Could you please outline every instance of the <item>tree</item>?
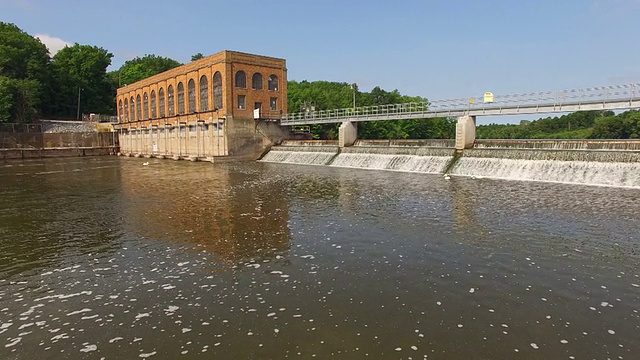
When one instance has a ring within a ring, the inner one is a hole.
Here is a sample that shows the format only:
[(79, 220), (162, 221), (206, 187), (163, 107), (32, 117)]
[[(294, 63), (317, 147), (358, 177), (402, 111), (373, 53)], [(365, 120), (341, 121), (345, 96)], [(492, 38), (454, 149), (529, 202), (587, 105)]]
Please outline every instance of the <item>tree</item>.
[(200, 59), (204, 58), (204, 55), (202, 53), (198, 53), (194, 55), (191, 58), (191, 60), (192, 62)]
[(54, 57), (52, 62), (57, 86), (56, 109), (55, 113), (60, 116), (74, 117), (78, 108), (78, 96), (80, 91), (80, 109), (87, 112), (104, 113), (113, 113), (115, 108), (114, 95), (106, 70), (111, 63), (112, 54), (103, 48), (87, 45), (81, 45), (77, 43), (72, 46), (63, 48)]
[(38, 114), (42, 112), (42, 103), (49, 104), (51, 74), (49, 53), (46, 47), (40, 40), (29, 35), (13, 24), (0, 22), (0, 121), (27, 122), (35, 120)]
[(137, 57), (131, 60), (126, 61), (115, 73), (109, 74), (112, 79), (118, 78), (118, 86), (124, 86), (171, 69), (183, 65), (175, 60), (169, 58), (153, 55), (146, 55), (143, 57)]

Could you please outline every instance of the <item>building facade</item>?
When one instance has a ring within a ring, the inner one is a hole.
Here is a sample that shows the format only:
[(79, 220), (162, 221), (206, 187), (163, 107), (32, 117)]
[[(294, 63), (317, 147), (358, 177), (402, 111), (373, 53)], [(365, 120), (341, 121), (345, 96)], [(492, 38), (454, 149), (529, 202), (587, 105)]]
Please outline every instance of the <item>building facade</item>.
[(287, 111), (287, 77), (286, 60), (231, 51), (223, 51), (218, 53), (119, 88), (116, 99), (121, 152), (134, 155), (198, 159), (212, 159), (218, 156), (254, 156), (272, 143), (280, 141), (284, 136), (277, 122)]

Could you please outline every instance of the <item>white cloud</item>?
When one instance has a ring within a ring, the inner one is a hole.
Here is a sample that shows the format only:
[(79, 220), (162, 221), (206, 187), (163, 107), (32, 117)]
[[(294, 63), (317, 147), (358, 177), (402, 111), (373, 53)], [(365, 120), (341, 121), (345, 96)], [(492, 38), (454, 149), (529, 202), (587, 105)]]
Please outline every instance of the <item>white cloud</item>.
[(60, 50), (66, 46), (70, 46), (72, 44), (62, 39), (45, 34), (36, 34), (35, 37), (37, 38), (48, 48), (51, 55), (54, 55)]

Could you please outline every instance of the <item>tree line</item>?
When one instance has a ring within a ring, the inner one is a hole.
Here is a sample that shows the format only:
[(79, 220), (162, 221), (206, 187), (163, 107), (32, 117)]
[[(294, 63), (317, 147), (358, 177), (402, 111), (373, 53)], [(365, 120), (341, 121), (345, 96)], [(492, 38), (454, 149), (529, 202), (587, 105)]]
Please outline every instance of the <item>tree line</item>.
[(38, 39), (26, 33), (14, 24), (0, 22), (0, 122), (30, 123), (40, 118), (75, 119), (81, 111), (105, 114), (115, 114), (115, 94), (118, 87), (178, 66), (183, 65), (175, 60), (152, 55), (127, 61), (119, 70), (106, 72), (114, 55), (102, 47), (77, 44), (65, 47), (52, 56), (44, 44)]
[[(40, 40), (26, 33), (14, 24), (0, 22), (0, 123), (5, 122), (29, 123), (41, 118), (74, 119), (81, 112), (116, 114), (115, 94), (117, 88), (182, 65), (177, 60), (155, 55), (147, 55), (128, 60), (117, 70), (107, 71), (114, 54), (98, 46), (75, 44), (64, 48), (52, 56)], [(519, 125), (507, 124), (481, 125), (477, 127), (477, 137), (481, 139), (530, 138), (640, 138), (640, 111), (628, 111), (617, 115), (610, 111), (575, 112), (558, 117), (548, 117), (533, 121), (521, 121)], [(312, 81), (288, 81), (288, 112), (348, 108), (368, 106), (415, 102), (429, 102), (425, 97), (403, 95), (397, 90), (387, 91), (377, 86), (369, 92), (361, 92), (357, 85), (344, 82)], [(431, 118), (410, 120), (364, 122), (358, 123), (358, 137), (362, 139), (450, 139), (455, 137), (455, 118)], [(339, 124), (317, 124), (309, 127), (315, 139), (337, 139)], [(192, 55), (191, 61), (203, 58), (203, 53)]]
[(499, 124), (481, 125), (477, 127), (477, 138), (482, 139), (635, 139), (640, 138), (640, 110), (630, 110), (617, 114), (612, 111), (581, 111), (560, 116), (541, 118), (537, 120), (529, 121), (524, 120), (517, 124)]

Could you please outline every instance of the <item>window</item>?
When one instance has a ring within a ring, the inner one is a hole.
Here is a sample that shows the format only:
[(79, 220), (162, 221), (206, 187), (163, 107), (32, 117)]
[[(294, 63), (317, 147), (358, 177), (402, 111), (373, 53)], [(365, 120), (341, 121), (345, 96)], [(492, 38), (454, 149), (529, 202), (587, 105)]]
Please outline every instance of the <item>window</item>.
[(122, 122), (123, 118), (124, 120), (123, 109), (123, 102), (120, 98), (118, 106), (118, 122)]
[(246, 110), (246, 96), (244, 95), (238, 95), (238, 109), (244, 110), (245, 108)]
[(159, 115), (161, 118), (165, 117), (165, 96), (163, 88), (160, 88), (158, 92), (159, 102)]
[(180, 82), (177, 87), (178, 107), (178, 114), (184, 114), (185, 112), (185, 101), (184, 86), (182, 82)]
[(276, 111), (277, 109), (277, 98), (275, 97), (271, 97), (270, 100), (270, 110), (272, 111)]
[(156, 99), (156, 95), (155, 91), (151, 91), (151, 118), (156, 118), (157, 116), (157, 109), (156, 105), (157, 105)]
[(235, 86), (239, 88), (246, 88), (246, 75), (244, 71), (237, 71), (235, 77)]
[(125, 98), (124, 105), (124, 119), (125, 121), (129, 121), (129, 104), (128, 99)]
[(208, 110), (208, 79), (207, 77), (203, 75), (200, 79), (200, 111), (204, 112)]
[(133, 97), (131, 97), (130, 100), (130, 107), (131, 105), (130, 112), (130, 119), (131, 121), (135, 121), (135, 101)]
[(175, 105), (174, 94), (174, 90), (172, 85), (169, 85), (168, 88), (168, 108), (169, 116), (174, 116), (175, 114)]
[(261, 109), (261, 102), (255, 102), (254, 105), (254, 109)]
[(221, 109), (222, 107), (222, 95), (223, 91), (222, 86), (222, 77), (220, 72), (216, 72), (214, 75), (213, 80), (214, 103), (214, 108), (217, 109)]
[(262, 90), (263, 88), (263, 78), (261, 73), (254, 73), (252, 79), (252, 88), (255, 90)]
[(136, 115), (136, 120), (141, 120), (142, 118), (142, 111), (141, 100), (141, 96), (139, 95), (137, 95), (136, 102), (136, 111), (137, 109)]
[(143, 100), (144, 104), (143, 109), (143, 119), (145, 120), (149, 118), (149, 98), (147, 93), (145, 92), (143, 96)]
[(188, 83), (188, 113), (192, 113), (196, 112), (196, 100), (195, 85), (195, 81), (191, 78)]
[(277, 76), (272, 74), (272, 75), (269, 76), (268, 81), (268, 90), (273, 91), (278, 91), (278, 78)]

